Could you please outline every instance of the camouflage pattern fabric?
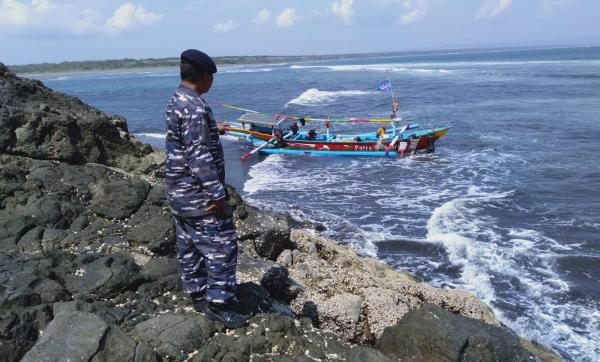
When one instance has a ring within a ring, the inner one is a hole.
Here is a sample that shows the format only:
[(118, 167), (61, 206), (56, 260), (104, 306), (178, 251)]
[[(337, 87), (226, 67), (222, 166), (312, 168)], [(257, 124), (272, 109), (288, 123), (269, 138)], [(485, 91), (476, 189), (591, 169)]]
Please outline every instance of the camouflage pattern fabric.
[(178, 257), (180, 263), (183, 288), (186, 293), (206, 292), (207, 300), (214, 303), (224, 303), (233, 297), (236, 283), (237, 243), (234, 226), (231, 217), (220, 219), (205, 210), (209, 203), (226, 197), (224, 186), (225, 182), (224, 157), (216, 122), (210, 108), (197, 92), (181, 85), (175, 92), (166, 108), (166, 176), (167, 200), (175, 221)]
[(194, 293), (206, 291), (206, 297), (209, 302), (216, 303), (224, 303), (234, 296), (236, 281), (237, 252), (238, 248), (233, 222), (231, 218), (219, 219), (213, 216), (201, 218), (185, 218), (174, 216), (176, 229), (178, 258), (180, 264), (183, 289), (186, 293)]
[(166, 174), (167, 200), (173, 214), (178, 216), (197, 217), (208, 215), (205, 209), (210, 201), (225, 198), (224, 180), (225, 178), (224, 157), (216, 122), (213, 116), (212, 111), (198, 93), (189, 88), (180, 86), (171, 99), (166, 110)]

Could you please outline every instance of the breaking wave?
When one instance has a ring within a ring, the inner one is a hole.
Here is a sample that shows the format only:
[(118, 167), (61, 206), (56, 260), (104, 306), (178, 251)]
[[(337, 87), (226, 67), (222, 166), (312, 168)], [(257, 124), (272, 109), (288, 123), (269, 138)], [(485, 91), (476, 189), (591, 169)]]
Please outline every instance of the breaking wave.
[(404, 64), (400, 65), (396, 64), (365, 64), (361, 65), (294, 65), (290, 66), (290, 69), (322, 69), (336, 71), (366, 71), (389, 72), (387, 71), (396, 72), (401, 72), (417, 74), (443, 74), (450, 73), (452, 70), (442, 69), (416, 68), (410, 67), (410, 64)]
[(337, 99), (341, 97), (347, 97), (358, 96), (370, 94), (374, 92), (362, 91), (358, 90), (336, 91), (322, 91), (316, 88), (311, 88), (302, 93), (299, 97), (293, 99), (286, 103), (285, 108), (291, 104), (306, 106), (314, 106), (321, 105), (333, 102)]

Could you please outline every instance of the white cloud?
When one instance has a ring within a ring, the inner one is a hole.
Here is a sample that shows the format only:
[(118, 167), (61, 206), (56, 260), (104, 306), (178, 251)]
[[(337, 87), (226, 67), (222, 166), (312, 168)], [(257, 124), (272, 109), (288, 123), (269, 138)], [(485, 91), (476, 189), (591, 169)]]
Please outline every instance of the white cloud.
[(276, 24), (281, 27), (287, 27), (291, 26), (295, 23), (301, 18), (296, 15), (296, 9), (294, 8), (285, 8), (276, 18)]
[(414, 22), (418, 20), (423, 17), (426, 13), (424, 9), (425, 8), (423, 8), (418, 7), (411, 10), (409, 10), (409, 12), (405, 14), (400, 17), (400, 23), (405, 24), (409, 24)]
[(330, 9), (332, 13), (336, 16), (341, 18), (346, 22), (350, 22), (353, 16), (353, 10), (352, 6), (353, 4), (353, 0), (340, 0), (340, 2), (336, 2), (332, 3)]
[(213, 30), (214, 32), (225, 33), (231, 32), (237, 28), (239, 24), (235, 21), (232, 19), (230, 19), (225, 22), (221, 23), (218, 23), (213, 26)]
[(271, 17), (271, 13), (270, 11), (266, 9), (261, 9), (263, 10), (259, 11), (255, 18), (253, 20), (254, 23), (259, 26), (266, 24), (270, 19)]
[(0, 4), (0, 26), (23, 25), (27, 23), (37, 14), (42, 14), (48, 11), (50, 7), (49, 1), (43, 0), (34, 0), (30, 3), (25, 3), (15, 0), (3, 0)]
[(19, 35), (27, 34), (60, 35), (82, 35), (91, 33), (116, 32), (126, 29), (135, 25), (149, 24), (158, 20), (163, 16), (146, 11), (142, 6), (126, 3), (120, 6), (108, 20), (96, 10), (76, 6), (76, 2), (68, 3), (49, 0), (0, 0), (0, 33), (14, 34)]
[(388, 6), (393, 5), (402, 7), (403, 9), (402, 15), (398, 18), (397, 22), (402, 25), (407, 25), (419, 21), (429, 14), (432, 9), (433, 8), (443, 3), (444, 0), (374, 0), (376, 4), (383, 6)]
[(512, 4), (512, 0), (486, 0), (483, 4), (480, 10), (476, 16), (476, 19), (485, 18), (494, 18), (506, 11)]
[(112, 32), (119, 32), (121, 31), (137, 25), (144, 25), (153, 23), (161, 19), (163, 15), (156, 14), (146, 10), (142, 5), (137, 5), (127, 2), (116, 9), (112, 17), (107, 20), (105, 24), (107, 29)]

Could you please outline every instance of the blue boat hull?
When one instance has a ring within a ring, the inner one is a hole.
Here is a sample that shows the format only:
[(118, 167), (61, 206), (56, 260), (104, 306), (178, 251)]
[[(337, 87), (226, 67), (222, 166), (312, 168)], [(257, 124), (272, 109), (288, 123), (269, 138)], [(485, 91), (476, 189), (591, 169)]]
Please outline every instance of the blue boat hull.
[(333, 156), (351, 156), (355, 157), (359, 156), (370, 157), (396, 157), (398, 156), (397, 152), (391, 151), (386, 155), (386, 151), (332, 151), (310, 150), (300, 150), (280, 148), (267, 148), (259, 150), (259, 153), (264, 155), (273, 154), (303, 155)]

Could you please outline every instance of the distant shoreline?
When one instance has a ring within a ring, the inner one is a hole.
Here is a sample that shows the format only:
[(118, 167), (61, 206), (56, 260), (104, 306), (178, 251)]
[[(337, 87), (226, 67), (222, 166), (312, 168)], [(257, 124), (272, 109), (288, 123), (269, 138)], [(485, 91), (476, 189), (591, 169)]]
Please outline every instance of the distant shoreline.
[[(355, 58), (369, 58), (389, 56), (422, 56), (453, 53), (467, 53), (535, 50), (569, 48), (581, 48), (596, 47), (593, 45), (588, 46), (566, 46), (544, 47), (510, 47), (454, 49), (419, 51), (385, 52), (337, 54), (319, 55), (301, 55), (279, 56), (266, 55), (248, 56), (231, 56), (213, 57), (218, 66), (238, 65), (251, 65), (334, 60), (345, 60)], [(49, 75), (84, 74), (96, 72), (115, 71), (130, 71), (160, 68), (168, 68), (179, 67), (179, 57), (170, 58), (157, 58), (135, 59), (130, 58), (106, 60), (72, 61), (56, 63), (46, 63), (15, 65), (8, 66), (12, 71), (19, 74), (36, 75)]]

